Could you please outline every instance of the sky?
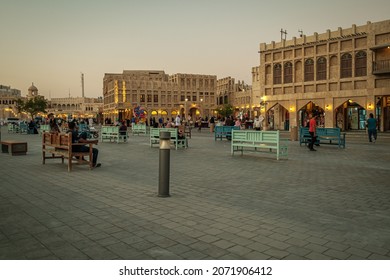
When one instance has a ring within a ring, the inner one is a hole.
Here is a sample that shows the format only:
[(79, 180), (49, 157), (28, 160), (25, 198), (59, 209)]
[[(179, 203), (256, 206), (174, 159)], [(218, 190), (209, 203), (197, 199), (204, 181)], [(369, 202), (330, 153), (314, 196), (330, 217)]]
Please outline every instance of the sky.
[(390, 0), (353, 1), (327, 0), (281, 0), (275, 1), (249, 0), (103, 0), (0, 0), (0, 84), (21, 90), (24, 97), (33, 82), (40, 94), (47, 98), (62, 97), (80, 97), (82, 93), (81, 73), (84, 74), (85, 97), (102, 97), (103, 78), (105, 73), (121, 73), (125, 70), (161, 70), (170, 75), (178, 73), (216, 75), (218, 79), (230, 76), (251, 85), (251, 68), (260, 65), (258, 50), (260, 43), (281, 42), (280, 29), (287, 30), (286, 40), (299, 36), (298, 29), (308, 36), (316, 32), (320, 34), (329, 29), (334, 32), (338, 27), (349, 28), (354, 24), (358, 26), (365, 25), (367, 21), (376, 22), (390, 19)]

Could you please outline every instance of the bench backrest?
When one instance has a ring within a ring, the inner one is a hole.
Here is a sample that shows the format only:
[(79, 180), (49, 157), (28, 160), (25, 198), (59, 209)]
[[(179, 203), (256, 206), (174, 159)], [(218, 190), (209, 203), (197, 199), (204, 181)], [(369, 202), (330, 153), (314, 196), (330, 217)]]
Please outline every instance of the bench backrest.
[(118, 134), (119, 132), (119, 126), (102, 126), (101, 129), (101, 134)]
[(144, 123), (139, 123), (137, 124), (133, 123), (132, 126), (133, 129), (146, 129), (146, 124)]
[(310, 136), (309, 129), (308, 127), (300, 127), (300, 133), (299, 131), (300, 137), (305, 136)]
[(49, 132), (51, 129), (49, 124), (43, 125), (44, 124), (40, 125), (40, 131), (44, 132), (43, 131)]
[(341, 132), (340, 128), (317, 128), (317, 131), (316, 131), (318, 135), (337, 136), (340, 136), (340, 130)]
[(216, 132), (214, 133), (218, 133), (231, 132), (233, 130), (238, 130), (241, 128), (237, 126), (215, 126), (214, 131)]
[(264, 143), (278, 143), (280, 139), (280, 136), (279, 131), (264, 131), (242, 130), (232, 130), (232, 141), (250, 141)]
[(171, 136), (171, 138), (175, 138), (176, 140), (178, 132), (176, 128), (151, 128), (150, 131), (150, 137), (158, 138), (159, 137), (160, 131), (169, 131)]
[(79, 133), (80, 132), (82, 132), (88, 129), (88, 125), (84, 123), (80, 123), (78, 126)]
[(42, 145), (45, 146), (52, 146), (58, 148), (71, 150), (72, 144), (72, 134), (71, 132), (67, 133), (57, 133), (43, 132), (42, 135)]

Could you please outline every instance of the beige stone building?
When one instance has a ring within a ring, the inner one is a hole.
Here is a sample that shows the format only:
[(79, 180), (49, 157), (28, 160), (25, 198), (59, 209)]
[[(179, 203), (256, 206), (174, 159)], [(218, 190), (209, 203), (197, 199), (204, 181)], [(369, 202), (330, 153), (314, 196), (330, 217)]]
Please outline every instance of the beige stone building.
[(18, 118), (26, 121), (31, 117), (27, 113), (23, 112), (18, 112), (18, 109), (16, 107), (16, 102), (18, 99), (25, 100), (39, 95), (38, 93), (38, 89), (33, 83), (28, 89), (28, 93), (25, 98), (22, 95), (21, 90), (17, 89), (13, 89), (9, 86), (0, 85), (0, 121), (5, 122), (7, 118)]
[(77, 119), (82, 118), (88, 119), (90, 118), (94, 119), (100, 123), (102, 119), (103, 103), (103, 98), (73, 97), (65, 97), (63, 98), (51, 98), (48, 103), (47, 113), (53, 113), (55, 117), (64, 119), (75, 118)]
[(304, 35), (300, 37), (269, 44), (264, 43), (260, 44), (260, 66), (252, 68), (253, 92), (253, 100), (255, 104), (261, 104), (260, 109), (267, 112), (269, 129), (287, 129), (293, 127), (305, 125), (307, 113), (315, 111), (321, 114), (320, 125), (327, 127), (339, 127), (343, 130), (365, 130), (365, 121), (369, 113), (373, 113), (379, 122), (381, 131), (390, 130), (390, 20), (389, 20), (358, 26), (354, 25), (350, 28), (339, 28), (333, 31), (329, 30), (321, 34), (315, 33), (309, 36)]
[(21, 118), (22, 120), (23, 116), (19, 114), (18, 113), (16, 107), (16, 100), (20, 98), (22, 98), (20, 89), (14, 89), (9, 86), (0, 85), (0, 122), (5, 122), (7, 118), (11, 118), (12, 117), (17, 118)]
[(252, 119), (259, 113), (259, 109), (258, 104), (255, 104), (252, 95), (252, 86), (248, 85), (243, 81), (239, 81), (235, 84), (235, 79), (231, 77), (225, 77), (217, 80), (217, 106), (219, 107), (228, 104), (232, 105), (235, 109), (234, 116), (246, 116)]
[(198, 117), (209, 117), (215, 114), (216, 90), (217, 83), (216, 76), (212, 75), (184, 74), (175, 74), (170, 76), (163, 71), (142, 70), (124, 70), (122, 74), (106, 73), (103, 80), (103, 97), (104, 101), (103, 114), (105, 119), (109, 117), (112, 121), (130, 119), (133, 117), (133, 108), (140, 106), (143, 110), (145, 114), (145, 119), (149, 119), (154, 116), (156, 120), (161, 117), (165, 118), (174, 118), (179, 114), (182, 118), (190, 116), (193, 121)]

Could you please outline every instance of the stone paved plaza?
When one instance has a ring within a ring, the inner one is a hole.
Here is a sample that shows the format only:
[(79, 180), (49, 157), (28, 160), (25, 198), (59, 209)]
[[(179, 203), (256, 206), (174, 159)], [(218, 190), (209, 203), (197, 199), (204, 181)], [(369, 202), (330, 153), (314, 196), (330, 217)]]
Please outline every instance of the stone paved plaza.
[(200, 134), (194, 130), (189, 149), (171, 150), (170, 198), (158, 198), (158, 166), (159, 148), (150, 148), (148, 136), (130, 136), (128, 143), (99, 143), (99, 157), (102, 167), (91, 171), (85, 166), (75, 166), (70, 174), (60, 160), (49, 160), (42, 166), (40, 135), (8, 134), (4, 126), (1, 140), (27, 140), (29, 153), (24, 156), (12, 156), (4, 153), (0, 154), (0, 259), (160, 259), (251, 259), (322, 259), (390, 259), (390, 135), (380, 134), (377, 143), (368, 143), (365, 133), (347, 133), (346, 149), (339, 149), (335, 146), (322, 145), (313, 153), (297, 142), (289, 142), (289, 160), (276, 160), (274, 156), (251, 153), (230, 155), (230, 141), (214, 141), (213, 135), (204, 129)]

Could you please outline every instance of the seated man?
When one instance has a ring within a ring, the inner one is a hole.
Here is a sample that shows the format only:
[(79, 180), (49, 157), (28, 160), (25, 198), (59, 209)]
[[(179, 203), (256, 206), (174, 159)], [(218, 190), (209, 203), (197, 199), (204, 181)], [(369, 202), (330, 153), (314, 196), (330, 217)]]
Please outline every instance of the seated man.
[(121, 125), (119, 129), (119, 134), (123, 137), (125, 142), (126, 142), (127, 138), (126, 140), (127, 134), (127, 127), (125, 123), (125, 121), (122, 121)]
[[(84, 135), (82, 134), (78, 134), (77, 128), (75, 122), (71, 122), (68, 124), (69, 130), (72, 134), (72, 143), (93, 143), (97, 144), (97, 140), (88, 140), (82, 136)], [(92, 166), (95, 167), (100, 167), (102, 163), (97, 163), (98, 154), (98, 150), (97, 148), (93, 148), (92, 153), (93, 153), (93, 157), (92, 162), (93, 162)], [(85, 145), (77, 145), (72, 148), (74, 152), (87, 152), (89, 151), (89, 147)]]
[(178, 130), (178, 139), (185, 139), (185, 135), (182, 129), (180, 127)]

